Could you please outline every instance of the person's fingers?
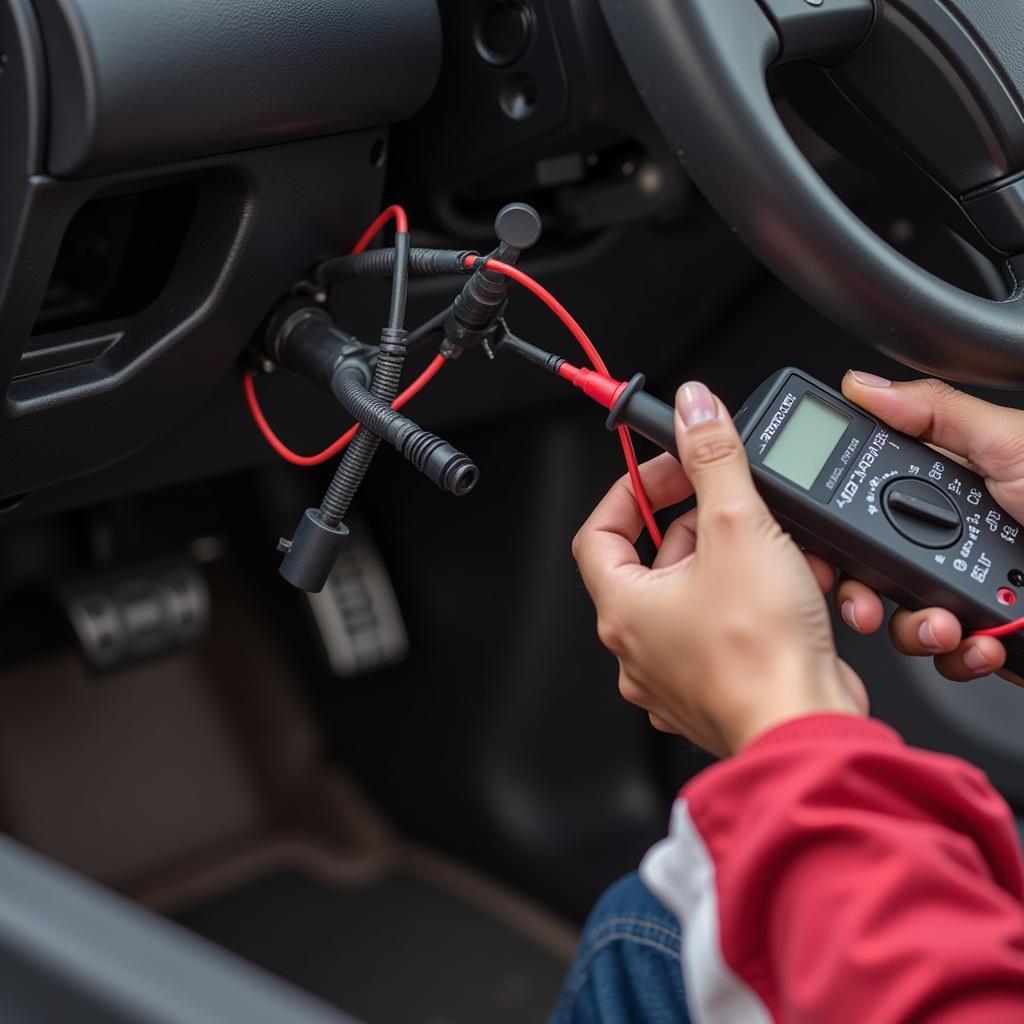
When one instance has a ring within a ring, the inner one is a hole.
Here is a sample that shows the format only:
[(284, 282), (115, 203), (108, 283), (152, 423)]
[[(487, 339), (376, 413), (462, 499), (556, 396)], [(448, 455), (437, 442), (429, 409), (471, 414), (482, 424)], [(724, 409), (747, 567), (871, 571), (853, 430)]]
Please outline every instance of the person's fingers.
[[(628, 526), (619, 525), (616, 518), (617, 509), (602, 510), (600, 505), (576, 535), (572, 543), (572, 552), (588, 591), (600, 611), (601, 604), (628, 572), (636, 572), (643, 568), (634, 545), (636, 537)], [(616, 502), (634, 505), (631, 494), (621, 491), (616, 497)]]
[(678, 736), (679, 731), (671, 726), (666, 719), (655, 710), (655, 700), (651, 692), (634, 680), (624, 669), (620, 667), (618, 686), (620, 695), (626, 702), (647, 712), (651, 725), (658, 731)]
[(677, 391), (675, 425), (680, 460), (698, 498), (698, 530), (701, 541), (734, 543), (740, 533), (746, 536), (770, 515), (754, 487), (746, 454), (733, 422), (722, 404), (703, 383), (689, 382)]
[(697, 509), (691, 509), (672, 523), (664, 535), (662, 545), (655, 557), (652, 567), (658, 569), (676, 566), (695, 551), (696, 545)]
[(836, 607), (845, 624), (857, 632), (863, 634), (872, 634), (880, 628), (884, 620), (885, 612), (883, 602), (876, 592), (861, 582), (843, 577), (836, 592)]
[(649, 719), (651, 724), (657, 731), (668, 734), (675, 735), (679, 735), (678, 731), (671, 726), (666, 720), (654, 713), (649, 713)]
[(821, 557), (805, 551), (805, 556), (819, 586), (823, 593), (827, 594), (835, 584), (837, 576), (837, 572), (833, 566)]
[(953, 651), (935, 657), (935, 667), (945, 678), (960, 682), (971, 681), (999, 671), (1005, 662), (1006, 654), (1005, 648), (998, 639), (986, 636), (974, 636), (968, 638)]
[[(572, 543), (572, 551), (591, 596), (598, 602), (615, 582), (621, 579), (623, 572), (635, 572), (642, 566), (634, 545), (644, 526), (628, 476), (619, 478), (578, 532)], [(641, 465), (641, 477), (649, 497), (656, 508), (662, 508), (679, 502), (692, 495), (692, 488), (676, 459), (666, 454)]]
[(899, 431), (932, 443), (964, 457), (985, 475), (1001, 482), (1024, 479), (1024, 412), (995, 405), (957, 390), (933, 378), (894, 383), (864, 371), (850, 370), (845, 377), (841, 388), (845, 396)]
[(625, 671), (620, 669), (618, 684), (620, 696), (627, 702), (633, 705), (647, 710), (651, 702), (649, 693), (631, 678)]
[(894, 647), (903, 654), (914, 656), (937, 655), (956, 651), (963, 638), (961, 624), (952, 613), (945, 609), (933, 608), (919, 611), (896, 610), (890, 621), (890, 634)]
[[(675, 455), (663, 453), (641, 464), (639, 468), (645, 491), (654, 511), (659, 511), (681, 502), (693, 495), (693, 488)], [(632, 489), (628, 474), (620, 478), (622, 484)], [(638, 535), (642, 530), (642, 525), (637, 531)]]

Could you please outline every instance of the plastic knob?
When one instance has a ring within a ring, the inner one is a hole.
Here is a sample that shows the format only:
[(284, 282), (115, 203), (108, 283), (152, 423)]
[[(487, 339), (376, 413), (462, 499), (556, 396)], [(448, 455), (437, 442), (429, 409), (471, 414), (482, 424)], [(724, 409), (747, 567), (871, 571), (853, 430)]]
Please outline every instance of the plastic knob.
[(959, 541), (963, 528), (961, 513), (950, 499), (941, 489), (926, 481), (915, 478), (893, 480), (885, 489), (882, 496), (882, 508), (888, 520), (899, 533), (907, 539), (923, 547), (932, 548), (943, 548), (951, 546)]
[(537, 243), (542, 233), (542, 222), (539, 212), (527, 203), (515, 202), (507, 205), (500, 210), (496, 218), (495, 225), (496, 234), (501, 242), (518, 250), (528, 249)]

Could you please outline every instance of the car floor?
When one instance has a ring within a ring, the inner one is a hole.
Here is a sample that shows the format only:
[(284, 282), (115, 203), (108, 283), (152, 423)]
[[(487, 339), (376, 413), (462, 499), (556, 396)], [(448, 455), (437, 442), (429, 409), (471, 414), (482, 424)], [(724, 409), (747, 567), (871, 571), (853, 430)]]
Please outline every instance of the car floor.
[(103, 677), (89, 677), (75, 653), (58, 654), (6, 670), (0, 692), (0, 823), (5, 831), (41, 852), (109, 886), (370, 1023), (500, 1021), (523, 1024), (547, 1018), (575, 943), (574, 929), (529, 900), (449, 858), (405, 841), (326, 754), (317, 728), (275, 640), (275, 631), (229, 571), (212, 571), (213, 629), (204, 646)]

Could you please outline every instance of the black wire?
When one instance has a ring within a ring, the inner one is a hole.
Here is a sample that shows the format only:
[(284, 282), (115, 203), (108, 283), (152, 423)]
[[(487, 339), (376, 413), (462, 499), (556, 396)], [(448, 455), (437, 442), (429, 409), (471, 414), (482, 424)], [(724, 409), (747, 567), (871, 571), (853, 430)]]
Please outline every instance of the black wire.
[(417, 350), (427, 344), (433, 339), (441, 334), (451, 312), (451, 306), (449, 305), (409, 333), (407, 339), (407, 347), (410, 352)]
[[(394, 247), (374, 250), (328, 259), (317, 266), (314, 276), (317, 284), (324, 286), (360, 277), (384, 277), (393, 274), (396, 258), (396, 251)], [(472, 272), (466, 265), (467, 258), (479, 254), (469, 251), (442, 250), (410, 247), (409, 270), (411, 277), (428, 277), (465, 275)]]
[[(369, 392), (389, 406), (398, 392), (407, 349), (407, 341), (404, 329), (408, 292), (409, 270), (409, 236), (407, 232), (398, 232), (395, 243), (396, 258), (393, 277), (388, 326), (382, 330), (379, 352)], [(321, 519), (329, 526), (336, 526), (342, 523), (381, 443), (380, 437), (361, 426), (352, 443), (345, 452), (320, 506)]]
[(404, 330), (408, 294), (409, 272), (410, 238), (408, 232), (398, 232), (395, 239), (395, 266), (392, 281), (392, 289), (389, 322), (389, 327), (394, 330)]

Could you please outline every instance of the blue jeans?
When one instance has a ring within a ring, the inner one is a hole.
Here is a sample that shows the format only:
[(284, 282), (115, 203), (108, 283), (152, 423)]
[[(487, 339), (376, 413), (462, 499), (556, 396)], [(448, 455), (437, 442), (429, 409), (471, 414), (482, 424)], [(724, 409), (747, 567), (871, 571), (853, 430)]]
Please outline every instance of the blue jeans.
[(635, 872), (616, 883), (601, 897), (585, 925), (578, 951), (549, 1024), (691, 1024), (686, 1005), (680, 963), (680, 926), (674, 915), (649, 892)]

